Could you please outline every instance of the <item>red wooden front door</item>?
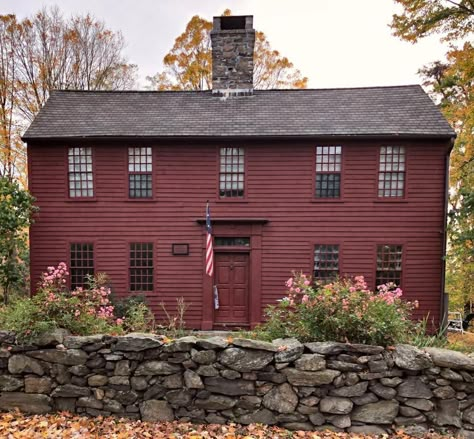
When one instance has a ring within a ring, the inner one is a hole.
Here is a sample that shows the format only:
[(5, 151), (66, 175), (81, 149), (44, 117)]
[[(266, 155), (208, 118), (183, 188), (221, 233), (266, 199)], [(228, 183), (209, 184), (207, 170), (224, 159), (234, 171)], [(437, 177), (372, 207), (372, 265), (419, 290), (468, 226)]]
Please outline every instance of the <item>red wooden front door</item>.
[(216, 253), (216, 276), (215, 280), (218, 290), (219, 308), (215, 310), (214, 319), (214, 323), (218, 326), (228, 325), (231, 326), (248, 325), (249, 321), (249, 312), (248, 308), (249, 300), (248, 288), (249, 280), (249, 253)]

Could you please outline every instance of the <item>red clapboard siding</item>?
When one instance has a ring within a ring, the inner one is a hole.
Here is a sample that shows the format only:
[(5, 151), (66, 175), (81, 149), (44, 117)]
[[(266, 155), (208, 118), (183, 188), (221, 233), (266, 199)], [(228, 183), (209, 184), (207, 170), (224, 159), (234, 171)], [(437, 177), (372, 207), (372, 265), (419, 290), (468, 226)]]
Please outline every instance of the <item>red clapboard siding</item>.
[[(261, 268), (253, 267), (261, 271), (260, 299), (256, 312), (260, 314), (266, 304), (273, 303), (285, 293), (284, 283), (293, 270), (312, 271), (313, 248), (316, 243), (340, 244), (340, 275), (364, 275), (372, 288), (375, 281), (375, 258), (376, 244), (403, 244), (403, 288), (408, 299), (420, 301), (420, 316), (428, 313), (437, 321), (440, 312), (445, 164), (447, 143), (425, 142), (398, 143), (407, 147), (406, 195), (403, 200), (377, 200), (378, 157), (380, 142), (343, 142), (342, 198), (335, 201), (315, 201), (312, 196), (314, 188), (314, 143), (247, 143), (246, 148), (246, 197), (241, 203), (218, 200), (218, 147), (228, 145), (178, 144), (150, 143), (153, 148), (153, 182), (154, 196), (151, 201), (128, 200), (127, 144), (95, 143), (93, 147), (95, 197), (92, 201), (69, 200), (67, 195), (66, 145), (30, 144), (28, 148), (31, 190), (41, 210), (31, 230), (31, 275), (35, 284), (45, 267), (69, 260), (68, 248), (70, 242), (94, 242), (95, 270), (105, 272), (110, 276), (113, 292), (122, 298), (128, 294), (128, 247), (130, 242), (154, 242), (155, 290), (146, 294), (155, 314), (162, 319), (161, 302), (173, 313), (177, 297), (183, 296), (190, 306), (186, 315), (187, 326), (200, 328), (203, 318), (203, 228), (195, 219), (203, 218), (206, 200), (210, 201), (213, 218), (263, 218), (269, 222), (261, 227)], [(172, 243), (189, 243), (189, 256), (172, 256)]]

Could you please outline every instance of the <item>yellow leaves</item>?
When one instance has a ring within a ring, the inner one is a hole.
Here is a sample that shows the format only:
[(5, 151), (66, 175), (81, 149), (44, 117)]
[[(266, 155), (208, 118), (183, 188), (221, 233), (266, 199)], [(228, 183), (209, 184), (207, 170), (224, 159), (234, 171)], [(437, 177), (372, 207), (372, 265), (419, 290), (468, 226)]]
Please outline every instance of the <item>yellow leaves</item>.
[(229, 344), (232, 344), (234, 339), (233, 338), (232, 336), (228, 336), (227, 339), (226, 339)]
[[(173, 46), (169, 53), (165, 55), (163, 62), (166, 71), (159, 72), (152, 77), (146, 77), (152, 88), (158, 90), (205, 90), (211, 88), (212, 63), (210, 33), (212, 29), (212, 22), (195, 15), (188, 23), (184, 32), (177, 37)], [(299, 70), (295, 69), (293, 64), (276, 50), (272, 49), (263, 32), (256, 32), (256, 37), (254, 63), (254, 87), (258, 89), (291, 88), (307, 88), (308, 78), (302, 76)], [(227, 8), (222, 15), (231, 16), (231, 11)]]

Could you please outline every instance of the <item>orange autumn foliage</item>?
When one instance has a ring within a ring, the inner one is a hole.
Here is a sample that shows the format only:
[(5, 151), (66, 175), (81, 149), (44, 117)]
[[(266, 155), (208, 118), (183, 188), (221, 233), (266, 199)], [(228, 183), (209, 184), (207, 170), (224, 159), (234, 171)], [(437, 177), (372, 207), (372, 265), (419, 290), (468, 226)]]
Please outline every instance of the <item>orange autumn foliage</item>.
[[(357, 433), (344, 433), (327, 431), (301, 431), (291, 432), (281, 428), (259, 424), (253, 424), (246, 426), (230, 423), (226, 425), (219, 425), (215, 424), (203, 425), (179, 422), (171, 422), (153, 423), (99, 416), (94, 418), (89, 418), (72, 415), (67, 412), (62, 412), (54, 414), (28, 416), (18, 412), (0, 414), (0, 437), (16, 439), (55, 438), (68, 439), (76, 438), (87, 439), (140, 439), (144, 438), (163, 439), (281, 439), (285, 438), (322, 439), (352, 439), (376, 438), (376, 435), (365, 435)], [(428, 433), (421, 437), (428, 439), (442, 439), (450, 436), (433, 433)], [(403, 430), (399, 430), (394, 434), (389, 436), (393, 438), (404, 439), (411, 438)]]

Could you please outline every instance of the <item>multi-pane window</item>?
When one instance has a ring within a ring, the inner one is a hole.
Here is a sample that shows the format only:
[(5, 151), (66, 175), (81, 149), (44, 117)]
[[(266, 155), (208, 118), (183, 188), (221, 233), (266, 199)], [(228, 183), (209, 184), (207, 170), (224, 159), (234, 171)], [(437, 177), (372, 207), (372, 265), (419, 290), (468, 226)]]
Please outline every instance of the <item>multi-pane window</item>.
[(93, 244), (91, 243), (70, 243), (70, 268), (71, 290), (84, 286), (87, 280), (85, 276), (89, 275), (94, 276)]
[(378, 184), (378, 197), (403, 197), (404, 193), (405, 171), (405, 148), (398, 146), (385, 146), (380, 149), (379, 175)]
[(130, 292), (143, 291), (153, 291), (153, 243), (130, 243), (130, 266), (129, 270), (130, 286)]
[(331, 244), (316, 244), (314, 251), (314, 279), (324, 282), (329, 282), (338, 276), (339, 272), (339, 245)]
[(94, 197), (93, 179), (92, 158), (92, 151), (91, 147), (72, 147), (68, 149), (68, 170), (69, 192), (69, 197)]
[(250, 238), (246, 237), (215, 237), (214, 240), (214, 244), (216, 247), (219, 246), (242, 246), (249, 247), (250, 245)]
[(226, 148), (220, 148), (220, 165), (219, 196), (222, 198), (236, 198), (244, 196), (244, 179), (245, 175), (244, 166), (244, 149), (242, 148), (224, 147)]
[(152, 198), (152, 147), (130, 147), (128, 151), (129, 187), (129, 198)]
[(401, 283), (402, 271), (402, 245), (377, 245), (377, 259), (376, 282), (376, 286), (390, 282), (395, 283), (398, 287)]
[(341, 174), (341, 166), (342, 146), (316, 146), (316, 175), (315, 194), (316, 198), (340, 198)]

